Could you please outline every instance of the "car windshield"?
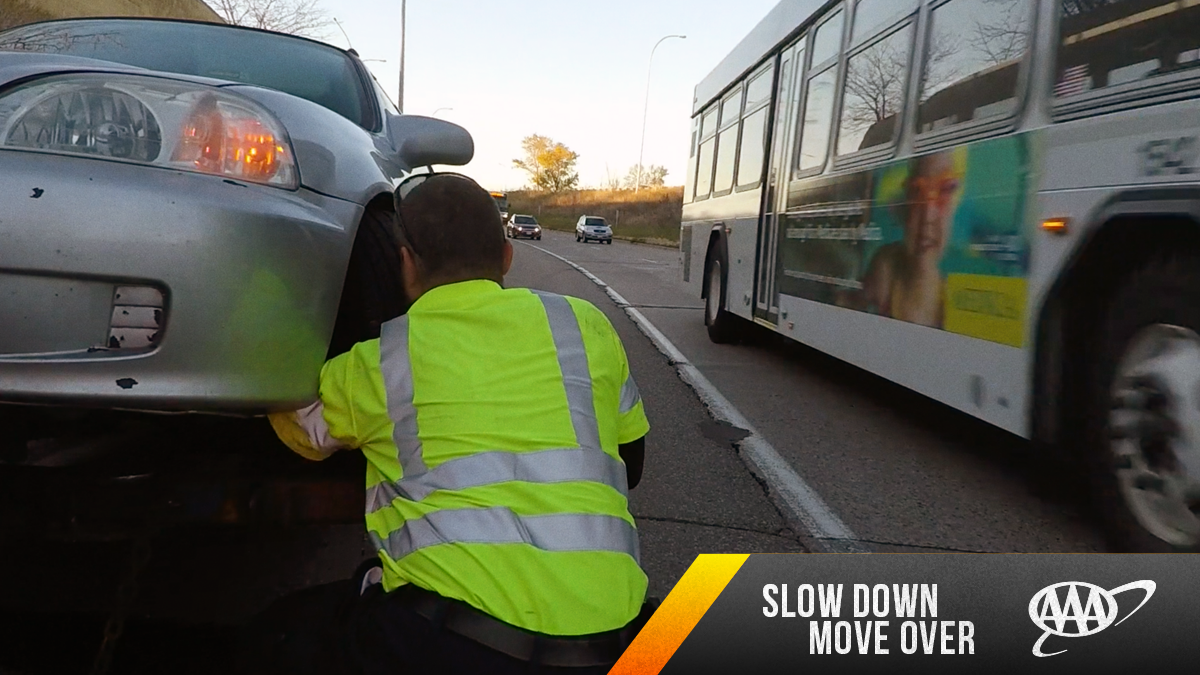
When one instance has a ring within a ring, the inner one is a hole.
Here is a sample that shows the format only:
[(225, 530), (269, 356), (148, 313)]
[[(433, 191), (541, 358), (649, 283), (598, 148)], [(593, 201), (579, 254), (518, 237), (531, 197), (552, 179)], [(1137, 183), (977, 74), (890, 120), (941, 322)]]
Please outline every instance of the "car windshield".
[(64, 54), (110, 61), (137, 67), (257, 85), (285, 92), (321, 105), (366, 128), (374, 127), (374, 115), (370, 113), (363, 81), (350, 57), (340, 50), (305, 39), (215, 24), (152, 20), (99, 19), (58, 21), (27, 25), (0, 34), (0, 51), (19, 51)]
[(604, 227), (606, 224), (605, 220), (598, 218), (589, 218), (585, 221), (585, 225), (590, 226)]
[(532, 225), (536, 224), (536, 220), (534, 218), (527, 216), (517, 216), (514, 221), (518, 224), (523, 224)]

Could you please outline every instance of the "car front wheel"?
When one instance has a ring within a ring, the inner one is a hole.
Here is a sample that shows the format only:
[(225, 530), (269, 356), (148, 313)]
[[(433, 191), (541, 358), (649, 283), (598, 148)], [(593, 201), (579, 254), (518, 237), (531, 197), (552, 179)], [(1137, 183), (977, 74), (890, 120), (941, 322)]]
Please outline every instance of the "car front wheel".
[(395, 215), (389, 208), (372, 206), (365, 212), (354, 241), (333, 334), (327, 356), (331, 358), (348, 351), (354, 344), (380, 337), (381, 324), (404, 314), (408, 308), (401, 271), (402, 266), (398, 243), (393, 236)]

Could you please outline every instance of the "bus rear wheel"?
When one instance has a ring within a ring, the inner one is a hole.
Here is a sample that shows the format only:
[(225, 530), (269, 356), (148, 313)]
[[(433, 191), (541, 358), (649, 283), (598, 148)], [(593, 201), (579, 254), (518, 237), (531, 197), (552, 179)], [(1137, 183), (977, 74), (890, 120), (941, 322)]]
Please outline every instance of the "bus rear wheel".
[(1089, 386), (1085, 433), (1093, 488), (1111, 544), (1120, 551), (1151, 552), (1200, 551), (1200, 256), (1192, 254), (1154, 260), (1130, 276), (1114, 296), (1102, 323)]
[(710, 340), (717, 344), (728, 344), (736, 342), (738, 338), (737, 318), (725, 310), (726, 302), (726, 283), (723, 262), (720, 256), (715, 256), (709, 263), (706, 279), (705, 308), (705, 322)]

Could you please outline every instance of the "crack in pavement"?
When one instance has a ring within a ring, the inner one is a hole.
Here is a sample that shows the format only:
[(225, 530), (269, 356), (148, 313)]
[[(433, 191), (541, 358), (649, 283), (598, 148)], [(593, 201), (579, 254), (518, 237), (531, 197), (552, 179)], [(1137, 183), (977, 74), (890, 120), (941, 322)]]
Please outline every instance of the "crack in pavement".
[(699, 526), (771, 536), (796, 540), (789, 529), (785, 527), (773, 532), (766, 530), (690, 520), (689, 519), (679, 518), (644, 516), (632, 514), (636, 520), (642, 520), (653, 522)]
[(895, 547), (914, 548), (926, 550), (941, 551), (956, 553), (978, 553), (982, 554), (999, 553), (1003, 552), (971, 549), (963, 549), (951, 547), (927, 545), (916, 544), (882, 540), (862, 539), (861, 538), (852, 540), (860, 543), (870, 545), (895, 546)]

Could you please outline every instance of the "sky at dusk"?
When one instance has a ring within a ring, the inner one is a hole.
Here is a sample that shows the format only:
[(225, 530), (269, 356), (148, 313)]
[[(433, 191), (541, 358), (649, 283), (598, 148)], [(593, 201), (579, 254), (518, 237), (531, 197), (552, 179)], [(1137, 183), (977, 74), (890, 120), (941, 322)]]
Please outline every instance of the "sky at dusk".
[[(680, 33), (688, 38), (663, 41), (654, 58), (645, 146), (645, 164), (666, 166), (668, 184), (681, 184), (686, 165), (694, 87), (777, 4), (777, 0), (611, 0), (600, 4), (557, 0), (513, 0), (505, 3), (476, 0), (408, 0), (405, 112), (438, 116), (466, 127), (476, 139), (476, 157), (463, 171), (491, 189), (515, 189), (524, 185), (524, 174), (510, 167), (524, 137), (535, 132), (563, 143), (580, 155), (578, 166), (582, 187), (601, 186), (609, 176), (623, 176), (637, 163), (651, 50), (660, 37)], [(333, 25), (324, 38), (333, 45), (355, 48), (393, 98), (398, 90), (401, 0), (320, 0), (322, 7), (339, 21), (350, 41)]]

